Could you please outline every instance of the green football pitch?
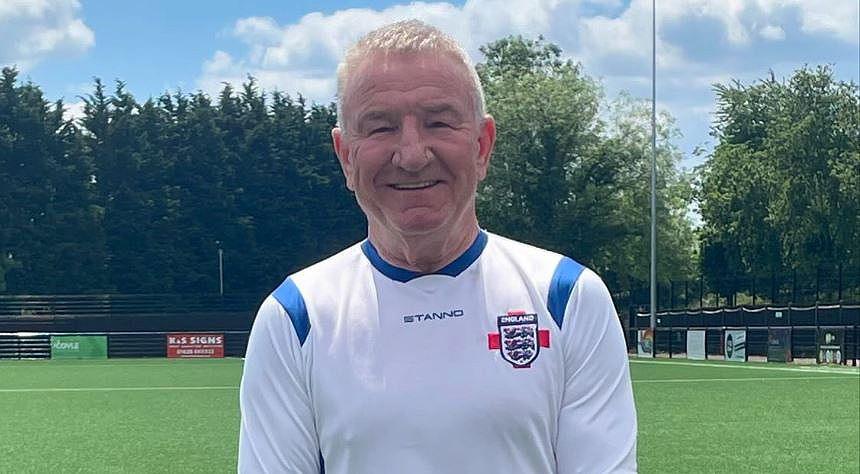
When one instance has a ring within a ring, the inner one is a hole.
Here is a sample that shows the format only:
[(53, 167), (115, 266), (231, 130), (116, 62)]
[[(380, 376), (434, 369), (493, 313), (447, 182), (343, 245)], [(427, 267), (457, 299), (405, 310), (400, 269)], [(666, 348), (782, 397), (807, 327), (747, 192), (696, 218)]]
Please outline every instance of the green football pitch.
[[(238, 389), (242, 360), (232, 359), (208, 360), (114, 359), (99, 361), (0, 361), (0, 473), (85, 472), (235, 472), (238, 425)], [(639, 472), (787, 472), (860, 473), (860, 373), (854, 368), (805, 368), (774, 364), (633, 360), (631, 366), (639, 419)]]

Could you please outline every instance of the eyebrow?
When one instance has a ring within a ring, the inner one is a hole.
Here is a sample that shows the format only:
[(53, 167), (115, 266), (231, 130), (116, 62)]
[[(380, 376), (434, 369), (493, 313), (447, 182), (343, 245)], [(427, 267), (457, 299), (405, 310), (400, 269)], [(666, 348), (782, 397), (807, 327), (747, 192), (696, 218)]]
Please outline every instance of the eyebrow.
[(455, 107), (450, 104), (446, 103), (440, 103), (438, 104), (431, 104), (425, 107), (422, 107), (423, 111), (434, 114), (452, 113), (458, 117), (462, 114), (458, 111)]
[(362, 123), (371, 120), (390, 120), (391, 116), (389, 112), (378, 110), (371, 110), (360, 114), (357, 120), (357, 123)]
[[(452, 114), (458, 119), (462, 119), (462, 114), (452, 104), (442, 102), (419, 107), (422, 113), (438, 115), (448, 113)], [(392, 112), (384, 110), (369, 110), (362, 113), (358, 116), (356, 123), (361, 124), (374, 120), (391, 121), (394, 115)]]

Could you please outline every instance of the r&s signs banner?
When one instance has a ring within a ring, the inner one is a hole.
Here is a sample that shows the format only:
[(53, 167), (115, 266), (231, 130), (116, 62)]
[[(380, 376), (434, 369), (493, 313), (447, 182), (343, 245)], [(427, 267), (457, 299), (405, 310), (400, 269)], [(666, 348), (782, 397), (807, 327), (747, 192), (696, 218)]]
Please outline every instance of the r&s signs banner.
[(169, 333), (167, 336), (167, 358), (224, 358), (224, 335), (211, 333)]

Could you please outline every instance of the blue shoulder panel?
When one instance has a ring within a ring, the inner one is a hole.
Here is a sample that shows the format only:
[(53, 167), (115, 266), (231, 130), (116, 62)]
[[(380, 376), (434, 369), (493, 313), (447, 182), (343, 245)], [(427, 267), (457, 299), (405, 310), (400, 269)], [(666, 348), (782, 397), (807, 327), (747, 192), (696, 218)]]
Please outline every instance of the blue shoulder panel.
[(305, 302), (299, 290), (291, 278), (287, 278), (272, 294), (286, 311), (290, 318), (301, 345), (303, 345), (309, 333), (310, 327), (310, 323)]
[(582, 272), (584, 268), (581, 264), (567, 257), (562, 257), (555, 270), (549, 288), (547, 302), (547, 307), (552, 317), (555, 321), (559, 329), (561, 329), (567, 304), (573, 288)]

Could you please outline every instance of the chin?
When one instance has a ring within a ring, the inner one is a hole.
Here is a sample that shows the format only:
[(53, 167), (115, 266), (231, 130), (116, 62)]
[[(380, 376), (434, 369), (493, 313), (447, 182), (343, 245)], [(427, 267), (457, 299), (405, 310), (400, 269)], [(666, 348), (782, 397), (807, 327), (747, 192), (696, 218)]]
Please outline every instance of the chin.
[(433, 233), (442, 230), (446, 230), (450, 229), (448, 216), (428, 215), (420, 215), (418, 216), (401, 216), (393, 227), (402, 235), (423, 235)]
[(402, 235), (424, 235), (431, 234), (449, 227), (435, 222), (414, 222), (396, 226), (396, 230)]

